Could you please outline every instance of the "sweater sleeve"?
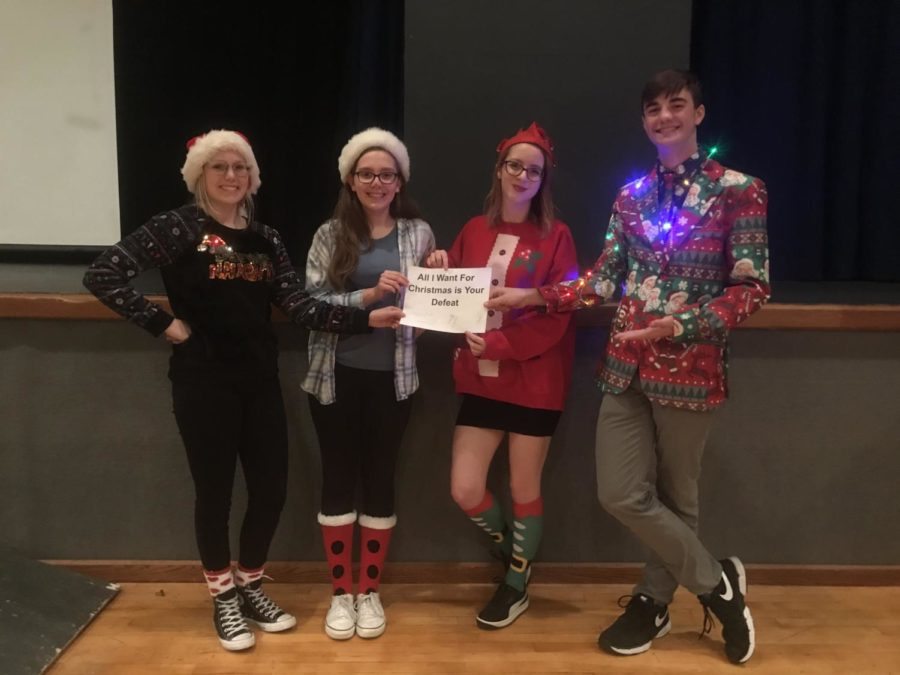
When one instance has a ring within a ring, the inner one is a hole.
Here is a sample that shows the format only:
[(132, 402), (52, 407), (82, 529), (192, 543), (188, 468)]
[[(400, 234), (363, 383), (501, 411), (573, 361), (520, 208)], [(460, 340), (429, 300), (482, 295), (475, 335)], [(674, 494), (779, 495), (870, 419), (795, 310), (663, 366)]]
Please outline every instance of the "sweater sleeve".
[(342, 306), (319, 299), (307, 292), (291, 262), (280, 236), (274, 229), (266, 228), (267, 237), (273, 245), (275, 274), (272, 286), (273, 290), (273, 301), (292, 321), (312, 330), (337, 333), (362, 333), (372, 331), (368, 324), (369, 314), (367, 310), (355, 307)]
[(156, 336), (164, 332), (173, 320), (173, 316), (131, 286), (130, 282), (142, 272), (171, 264), (196, 241), (198, 229), (194, 224), (182, 218), (178, 212), (170, 211), (156, 216), (116, 244), (105, 250), (88, 268), (83, 279), (83, 285), (105, 305), (120, 315)]
[(731, 206), (729, 215), (730, 223), (725, 252), (729, 271), (728, 282), (721, 294), (705, 302), (687, 306), (674, 317), (676, 321), (676, 335), (670, 339), (677, 343), (706, 342), (710, 341), (724, 343), (729, 331), (765, 304), (770, 296), (767, 232), (767, 192), (764, 183), (755, 178), (743, 191)]
[(603, 251), (589, 272), (578, 278), (544, 286), (538, 289), (547, 304), (548, 312), (565, 312), (592, 306), (596, 303), (605, 301), (614, 295), (617, 286), (623, 277), (627, 264), (627, 251), (626, 240), (618, 208), (614, 206), (605, 238)]
[[(571, 318), (571, 313), (560, 313), (532, 310), (520, 315), (498, 329), (489, 332), (484, 335), (486, 346), (481, 358), (492, 360), (512, 359), (521, 361), (533, 358), (549, 350), (566, 334)], [(563, 226), (559, 231), (552, 253), (552, 263), (547, 275), (541, 282), (547, 284), (557, 284), (577, 277), (577, 258), (574, 243), (568, 227)]]

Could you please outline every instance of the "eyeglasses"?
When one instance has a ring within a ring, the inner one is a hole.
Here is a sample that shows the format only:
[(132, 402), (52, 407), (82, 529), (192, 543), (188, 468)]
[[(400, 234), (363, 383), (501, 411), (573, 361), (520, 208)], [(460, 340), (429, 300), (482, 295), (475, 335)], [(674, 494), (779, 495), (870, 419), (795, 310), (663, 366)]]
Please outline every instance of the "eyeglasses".
[(248, 176), (251, 169), (249, 165), (240, 163), (231, 165), (225, 162), (218, 162), (207, 165), (210, 170), (218, 174), (226, 175), (230, 169), (236, 177), (243, 178)]
[(538, 181), (542, 178), (544, 171), (543, 169), (535, 166), (529, 166), (527, 167), (520, 162), (515, 160), (507, 160), (503, 162), (503, 164), (506, 171), (509, 175), (516, 177), (520, 176), (524, 170), (527, 179), (532, 182)]
[(386, 185), (392, 184), (397, 180), (398, 176), (397, 172), (386, 171), (378, 173), (368, 170), (356, 171), (354, 174), (359, 181), (364, 184), (371, 184), (377, 178), (381, 184)]

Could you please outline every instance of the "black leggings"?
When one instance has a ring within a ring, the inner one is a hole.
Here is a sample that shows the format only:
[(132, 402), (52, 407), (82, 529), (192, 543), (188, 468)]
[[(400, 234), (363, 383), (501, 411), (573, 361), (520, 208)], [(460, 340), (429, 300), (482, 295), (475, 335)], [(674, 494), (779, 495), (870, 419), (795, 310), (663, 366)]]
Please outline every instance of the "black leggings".
[(173, 381), (173, 405), (175, 417), (185, 446), (196, 493), (195, 510), (195, 529), (202, 564), (206, 570), (221, 570), (231, 562), (228, 529), (232, 493), (237, 457), (241, 462), (247, 486), (248, 503), (241, 530), (239, 560), (242, 566), (253, 569), (263, 566), (286, 498), (287, 472), (287, 428), (280, 385), (277, 376), (258, 380), (233, 382)]
[(341, 515), (353, 511), (358, 480), (361, 476), (362, 494), (362, 513), (375, 517), (387, 517), (394, 514), (394, 474), (399, 447), (410, 416), (411, 400), (396, 401), (393, 371), (370, 371), (335, 364), (335, 402), (323, 406), (313, 395), (309, 396), (312, 418), (318, 435), (323, 468), (322, 513), (326, 515)]

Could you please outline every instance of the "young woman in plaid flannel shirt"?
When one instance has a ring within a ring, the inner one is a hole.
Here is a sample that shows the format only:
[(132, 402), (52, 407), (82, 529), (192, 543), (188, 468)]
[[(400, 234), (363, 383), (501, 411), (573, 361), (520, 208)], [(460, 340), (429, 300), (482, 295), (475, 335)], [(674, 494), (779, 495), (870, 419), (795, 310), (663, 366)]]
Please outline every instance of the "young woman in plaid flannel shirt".
[[(403, 326), (340, 340), (334, 335), (312, 331), (309, 340), (310, 367), (302, 387), (309, 393), (310, 409), (319, 439), (323, 468), (322, 502), (319, 517), (333, 588), (333, 598), (325, 620), (325, 631), (332, 639), (375, 638), (384, 633), (386, 622), (378, 588), (396, 517), (394, 510), (394, 476), (397, 453), (410, 415), (412, 393), (419, 387), (415, 361), (415, 330)], [(333, 218), (321, 225), (314, 238), (307, 260), (307, 290), (317, 298), (337, 304), (370, 309), (396, 305), (398, 291), (407, 284), (407, 267), (419, 265), (435, 245), (430, 225), (420, 219), (405, 191), (410, 175), (408, 149), (393, 133), (373, 127), (351, 137), (337, 160), (342, 184)], [(358, 520), (361, 532), (360, 575), (358, 593), (354, 598), (351, 574), (353, 529)], [(361, 513), (356, 512), (357, 476), (361, 479)]]

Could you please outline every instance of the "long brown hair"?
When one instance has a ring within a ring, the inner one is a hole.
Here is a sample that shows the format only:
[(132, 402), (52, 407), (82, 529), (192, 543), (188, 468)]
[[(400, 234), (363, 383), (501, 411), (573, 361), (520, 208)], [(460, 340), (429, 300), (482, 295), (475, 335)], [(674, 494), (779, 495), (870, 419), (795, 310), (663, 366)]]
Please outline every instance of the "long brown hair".
[[(364, 210), (355, 192), (351, 189), (350, 185), (359, 157), (356, 162), (346, 181), (342, 184), (332, 217), (335, 234), (334, 247), (326, 278), (333, 289), (344, 292), (347, 280), (357, 267), (359, 260), (360, 252), (369, 250), (372, 244), (368, 221)], [(388, 208), (393, 219), (413, 219), (421, 217), (418, 208), (405, 189), (406, 184), (398, 169), (397, 179), (400, 183), (400, 188)], [(366, 149), (360, 156), (372, 150), (385, 150), (379, 146)]]
[[(556, 211), (551, 192), (552, 163), (544, 150), (534, 145), (540, 150), (544, 158), (543, 174), (538, 192), (532, 197), (529, 208), (529, 219), (539, 226), (544, 236), (550, 233), (554, 223)], [(502, 221), (502, 187), (499, 173), (505, 170), (503, 164), (514, 144), (499, 156), (494, 168), (492, 176), (492, 184), (484, 203), (484, 211), (489, 225), (494, 227)]]

